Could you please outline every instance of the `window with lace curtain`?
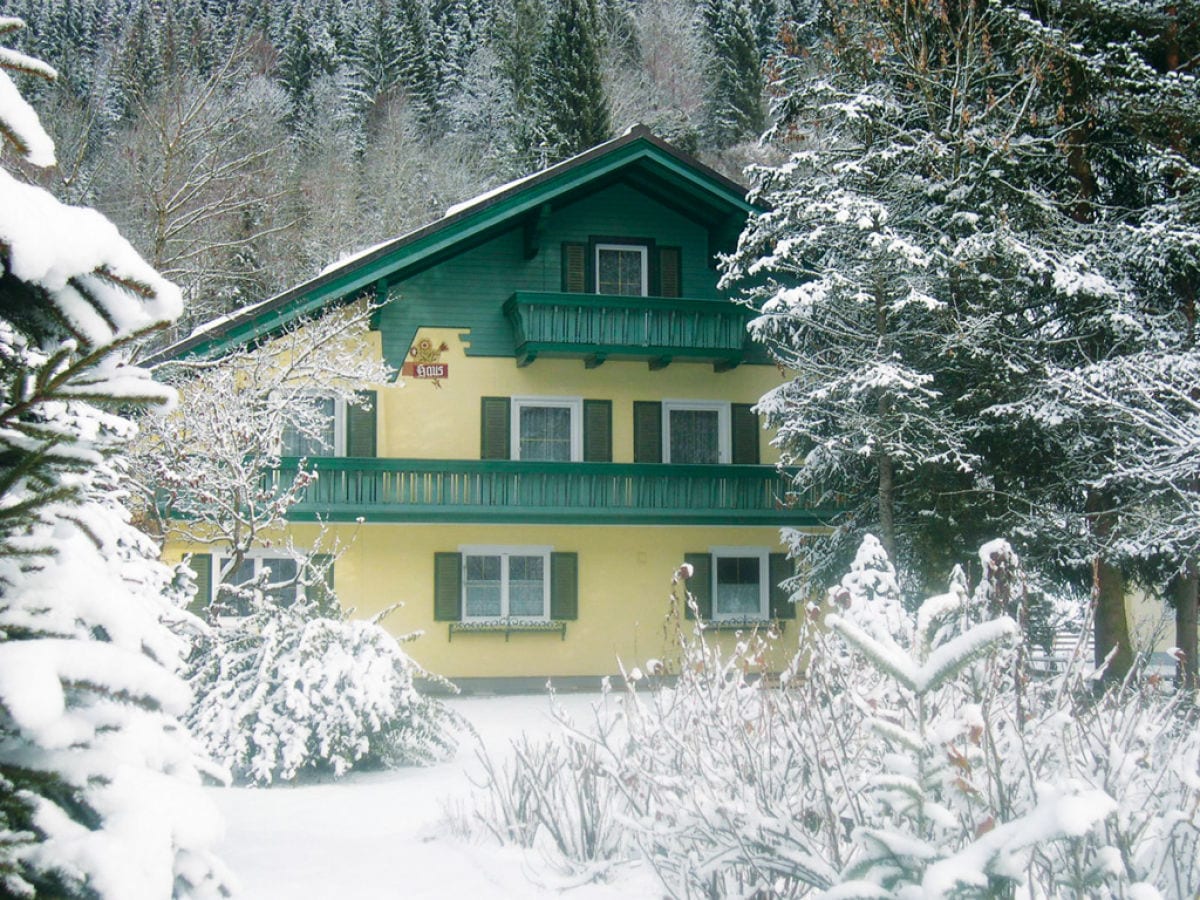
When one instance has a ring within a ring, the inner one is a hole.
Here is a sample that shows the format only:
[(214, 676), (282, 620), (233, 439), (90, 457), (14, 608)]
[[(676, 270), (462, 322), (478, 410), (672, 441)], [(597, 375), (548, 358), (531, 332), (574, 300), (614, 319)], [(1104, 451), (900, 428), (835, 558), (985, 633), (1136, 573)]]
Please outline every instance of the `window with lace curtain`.
[(512, 398), (512, 411), (513, 459), (566, 462), (580, 460), (582, 456), (582, 429), (581, 422), (582, 400), (578, 398)]
[(595, 247), (596, 292), (600, 294), (627, 296), (646, 296), (648, 292), (648, 248), (642, 245), (597, 243)]
[(768, 574), (768, 551), (752, 548), (713, 548), (713, 597), (712, 616), (714, 620), (729, 619), (758, 619), (767, 617), (769, 587)]
[(663, 462), (678, 464), (717, 464), (729, 462), (730, 432), (729, 418), (730, 404), (722, 402), (690, 401), (663, 401), (664, 426), (663, 431)]
[(550, 590), (548, 577), (550, 549), (534, 547), (468, 547), (462, 549), (462, 584), (463, 594), (462, 617), (464, 621), (503, 618), (544, 619), (548, 617)]

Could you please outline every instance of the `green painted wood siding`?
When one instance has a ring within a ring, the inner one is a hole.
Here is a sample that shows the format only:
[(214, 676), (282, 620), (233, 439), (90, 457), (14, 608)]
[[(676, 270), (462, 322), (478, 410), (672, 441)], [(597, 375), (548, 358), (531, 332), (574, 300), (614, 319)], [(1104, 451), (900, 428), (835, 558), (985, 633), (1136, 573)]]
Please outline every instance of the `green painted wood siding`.
[(552, 213), (539, 239), (540, 250), (533, 259), (524, 259), (524, 232), (519, 226), (392, 286), (388, 295), (394, 299), (378, 315), (384, 355), (390, 364), (400, 368), (419, 326), (459, 328), (469, 332), (468, 356), (513, 356), (513, 334), (502, 308), (514, 291), (562, 291), (562, 242), (571, 241), (585, 242), (592, 236), (651, 238), (659, 244), (681, 247), (681, 281), (686, 298), (720, 300), (716, 272), (708, 266), (708, 232), (703, 226), (618, 183)]

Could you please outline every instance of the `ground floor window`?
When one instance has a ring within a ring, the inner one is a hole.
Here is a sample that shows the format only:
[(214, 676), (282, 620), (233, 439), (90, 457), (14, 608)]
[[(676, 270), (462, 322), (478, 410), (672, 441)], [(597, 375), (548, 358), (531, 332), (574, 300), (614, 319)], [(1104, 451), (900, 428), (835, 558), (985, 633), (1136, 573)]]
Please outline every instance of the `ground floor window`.
[[(748, 622), (795, 618), (795, 609), (789, 590), (779, 586), (794, 574), (792, 563), (784, 553), (771, 553), (767, 547), (710, 547), (707, 552), (685, 554), (685, 561), (693, 568), (687, 586), (702, 619), (717, 622), (725, 621)], [(695, 615), (690, 608), (685, 611), (689, 618)]]
[[(269, 569), (264, 586), (265, 597), (283, 605), (289, 605), (302, 595), (302, 588), (299, 582), (299, 562), (295, 557), (263, 555), (255, 555), (244, 558), (238, 565), (231, 567), (232, 558), (218, 554), (214, 555), (215, 581), (218, 585), (224, 583), (235, 586), (247, 584), (264, 575)], [(224, 615), (247, 615), (250, 611), (249, 603), (242, 600), (233, 603), (232, 608), (221, 610)]]
[(544, 619), (549, 618), (549, 548), (511, 548), (478, 547), (462, 549), (463, 569), (462, 581), (463, 597), (463, 619), (515, 618)]
[(713, 604), (712, 618), (716, 620), (732, 618), (765, 619), (768, 613), (768, 586), (769, 582), (768, 555), (766, 550), (740, 548), (713, 548), (712, 596)]
[(577, 553), (555, 551), (552, 547), (475, 545), (459, 547), (457, 552), (434, 553), (434, 618), (438, 621), (485, 623), (498, 620), (528, 622), (571, 621), (578, 617), (578, 557)]

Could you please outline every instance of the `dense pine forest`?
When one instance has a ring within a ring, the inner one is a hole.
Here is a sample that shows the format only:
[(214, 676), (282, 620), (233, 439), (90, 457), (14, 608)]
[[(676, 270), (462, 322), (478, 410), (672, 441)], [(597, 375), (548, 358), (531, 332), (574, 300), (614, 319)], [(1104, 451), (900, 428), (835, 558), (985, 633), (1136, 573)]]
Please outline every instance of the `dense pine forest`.
[(111, 218), (155, 267), (182, 287), (187, 302), (183, 328), (312, 276), (339, 257), (439, 217), (448, 205), (603, 141), (637, 122), (736, 176), (767, 122), (766, 63), (807, 13), (780, 0), (602, 0), (299, 0), (14, 0), (0, 4), (0, 12), (26, 20), (18, 47), (57, 68), (58, 81), (24, 86), (58, 144), (59, 167), (43, 183), (68, 202), (93, 205)]

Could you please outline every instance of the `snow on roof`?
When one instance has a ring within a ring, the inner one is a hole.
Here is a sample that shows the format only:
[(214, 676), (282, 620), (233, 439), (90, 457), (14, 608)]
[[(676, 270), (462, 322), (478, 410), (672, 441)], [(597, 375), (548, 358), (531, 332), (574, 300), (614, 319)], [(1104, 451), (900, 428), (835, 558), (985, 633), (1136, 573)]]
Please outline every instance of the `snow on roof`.
[[(577, 157), (570, 157), (568, 159), (513, 180), (466, 200), (448, 207), (444, 214), (443, 218), (449, 218), (475, 206), (480, 205), (511, 189), (521, 185), (535, 178), (542, 176), (558, 167), (572, 163)], [(603, 143), (592, 149), (589, 153), (604, 147), (605, 143), (611, 143), (615, 140), (625, 138), (637, 132), (649, 134), (649, 129), (644, 125), (635, 123), (627, 128), (619, 137)]]
[(392, 237), (364, 249), (344, 254), (323, 268), (317, 277), (326, 275), (346, 265), (364, 258), (394, 242), (398, 238)]
[(542, 174), (548, 170), (539, 170), (498, 186), (466, 200), (448, 207), (445, 212), (443, 218), (449, 218), (468, 209), (482, 204), (489, 200)]

